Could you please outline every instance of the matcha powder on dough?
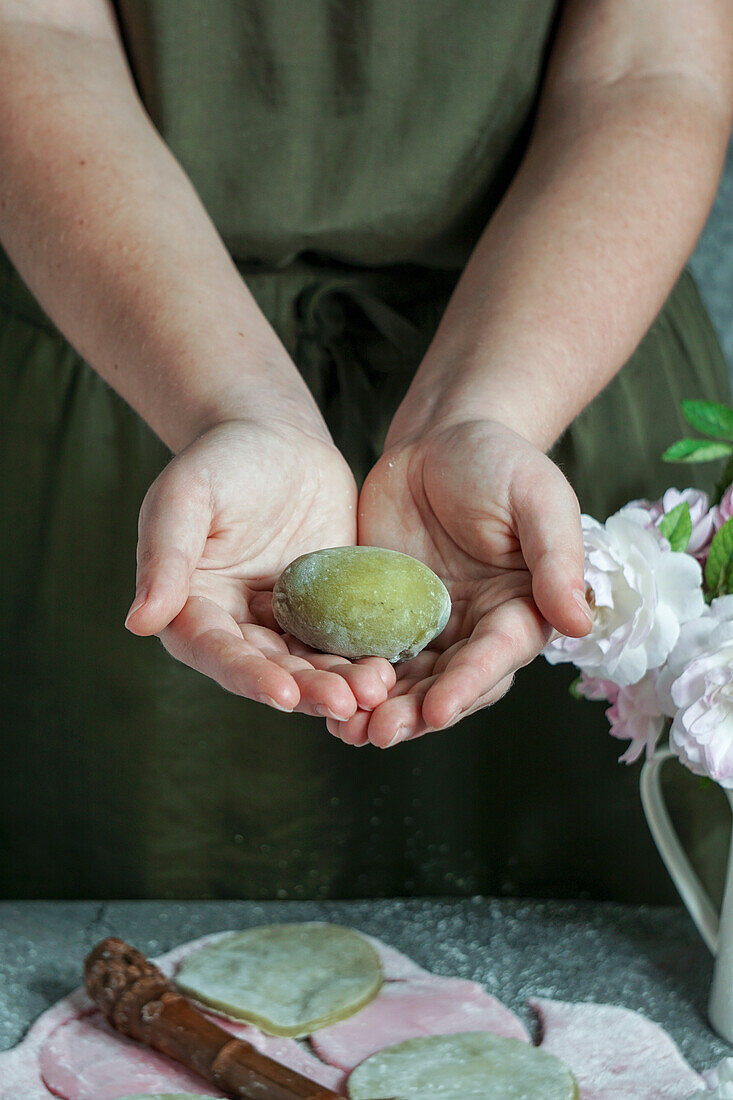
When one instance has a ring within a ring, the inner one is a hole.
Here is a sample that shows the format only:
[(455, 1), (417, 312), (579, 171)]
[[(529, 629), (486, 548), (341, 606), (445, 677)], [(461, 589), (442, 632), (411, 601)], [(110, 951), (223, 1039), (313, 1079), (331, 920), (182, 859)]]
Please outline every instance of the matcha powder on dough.
[(578, 1100), (579, 1094), (572, 1073), (560, 1060), (521, 1041), (480, 1032), (472, 1032), (453, 1035), (418, 1038), (391, 1046), (366, 1059), (352, 1073), (348, 1082), (348, 1094), (351, 1100), (382, 1100), (389, 1097), (398, 1100), (427, 1100), (432, 1096), (444, 1100)]
[(323, 923), (304, 923), (257, 927), (230, 936), (200, 950), (186, 959), (176, 977), (177, 984), (184, 993), (230, 1017), (251, 1022), (269, 1034), (299, 1038), (354, 1014), (377, 995), (382, 983), (382, 971), (378, 955), (366, 939), (347, 928)]

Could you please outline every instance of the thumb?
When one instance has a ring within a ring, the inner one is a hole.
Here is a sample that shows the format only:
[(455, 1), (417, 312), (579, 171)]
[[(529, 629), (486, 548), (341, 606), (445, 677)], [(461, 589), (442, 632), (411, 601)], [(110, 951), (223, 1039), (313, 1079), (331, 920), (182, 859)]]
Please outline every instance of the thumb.
[(525, 491), (515, 495), (515, 518), (523, 556), (532, 576), (532, 591), (534, 600), (540, 612), (550, 625), (562, 634), (577, 637), (586, 635), (592, 627), (592, 616), (585, 597), (584, 570), (584, 550), (579, 505), (574, 492), (562, 473), (549, 459), (545, 459), (547, 466), (543, 476), (529, 478)]
[(210, 529), (211, 509), (208, 491), (178, 468), (174, 460), (162, 473), (148, 490), (140, 511), (138, 534), (136, 592), (125, 622), (126, 627), (134, 634), (146, 636), (161, 632), (184, 607), (189, 593), (190, 578), (203, 552)]

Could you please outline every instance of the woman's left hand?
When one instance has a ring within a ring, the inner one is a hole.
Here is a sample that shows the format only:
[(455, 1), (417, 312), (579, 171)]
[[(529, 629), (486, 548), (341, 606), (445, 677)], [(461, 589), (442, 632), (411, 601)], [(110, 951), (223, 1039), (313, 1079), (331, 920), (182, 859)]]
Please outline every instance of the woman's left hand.
[(556, 465), (527, 440), (497, 422), (477, 420), (431, 429), (418, 438), (388, 449), (367, 477), (359, 505), (359, 543), (401, 550), (427, 563), (444, 581), (452, 598), (452, 613), (444, 632), (417, 657), (397, 667), (398, 680), (388, 699), (370, 712), (361, 710), (346, 722), (328, 721), (330, 732), (352, 744), (372, 743), (383, 748), (451, 724), (500, 698), (510, 687), (514, 673), (540, 653), (554, 628), (565, 635), (582, 636), (589, 631), (592, 622), (585, 598), (583, 575), (584, 556), (579, 507), (574, 492)]

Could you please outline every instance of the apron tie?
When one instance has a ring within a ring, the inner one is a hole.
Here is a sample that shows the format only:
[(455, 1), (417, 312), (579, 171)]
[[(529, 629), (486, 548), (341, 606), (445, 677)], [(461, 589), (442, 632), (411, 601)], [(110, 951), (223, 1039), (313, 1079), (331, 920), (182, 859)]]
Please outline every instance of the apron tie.
[(365, 474), (381, 452), (391, 416), (415, 373), (429, 342), (429, 337), (378, 294), (377, 279), (367, 277), (333, 277), (306, 287), (297, 297), (295, 303), (297, 330), (296, 361), (326, 417), (335, 440), (351, 464), (358, 479)]

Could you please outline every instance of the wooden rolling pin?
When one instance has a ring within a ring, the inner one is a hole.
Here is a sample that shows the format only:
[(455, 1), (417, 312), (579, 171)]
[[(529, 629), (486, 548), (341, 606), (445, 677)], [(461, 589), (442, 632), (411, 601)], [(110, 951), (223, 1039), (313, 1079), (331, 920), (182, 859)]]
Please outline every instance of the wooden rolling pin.
[(86, 958), (84, 971), (86, 990), (112, 1026), (123, 1034), (141, 1042), (176, 1060), (235, 1100), (342, 1100), (337, 1094), (261, 1053), (248, 1042), (238, 1039), (206, 1018), (143, 954), (117, 938), (107, 938), (97, 945)]

